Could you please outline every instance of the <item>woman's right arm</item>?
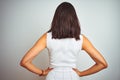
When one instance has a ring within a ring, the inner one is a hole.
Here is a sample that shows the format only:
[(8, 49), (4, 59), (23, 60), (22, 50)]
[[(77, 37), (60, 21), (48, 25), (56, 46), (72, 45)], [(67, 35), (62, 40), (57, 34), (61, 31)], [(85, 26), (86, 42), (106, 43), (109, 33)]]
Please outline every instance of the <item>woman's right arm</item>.
[(90, 57), (94, 60), (95, 64), (91, 67), (86, 70), (80, 72), (78, 69), (74, 69), (78, 74), (80, 76), (85, 76), (93, 74), (105, 68), (107, 68), (108, 64), (107, 66), (107, 63), (104, 58), (100, 53), (92, 44), (83, 34), (83, 42), (82, 49), (87, 52)]

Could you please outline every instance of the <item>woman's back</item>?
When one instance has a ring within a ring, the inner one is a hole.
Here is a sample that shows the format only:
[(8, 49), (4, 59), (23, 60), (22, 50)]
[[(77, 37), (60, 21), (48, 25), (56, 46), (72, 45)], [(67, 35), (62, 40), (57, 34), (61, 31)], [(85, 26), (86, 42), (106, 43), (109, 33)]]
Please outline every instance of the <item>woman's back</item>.
[(76, 40), (75, 38), (71, 38), (57, 39), (52, 39), (52, 35), (50, 31), (48, 34), (47, 32), (47, 47), (49, 51), (50, 63), (50, 67), (54, 68), (55, 67), (59, 67), (63, 66), (62, 67), (66, 66), (67, 67), (71, 67), (76, 68), (76, 59), (78, 58), (76, 58), (79, 52), (81, 51), (83, 39), (82, 35), (80, 35), (80, 40)]

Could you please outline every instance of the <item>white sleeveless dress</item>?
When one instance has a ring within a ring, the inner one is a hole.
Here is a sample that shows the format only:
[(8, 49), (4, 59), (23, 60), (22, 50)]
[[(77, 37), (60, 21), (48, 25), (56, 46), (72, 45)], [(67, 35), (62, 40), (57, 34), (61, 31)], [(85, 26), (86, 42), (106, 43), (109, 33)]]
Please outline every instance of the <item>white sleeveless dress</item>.
[(75, 38), (71, 38), (57, 39), (52, 39), (52, 35), (51, 32), (47, 33), (47, 45), (49, 57), (49, 67), (54, 69), (50, 71), (46, 77), (46, 80), (79, 80), (79, 77), (75, 71), (74, 72), (72, 68), (76, 68), (76, 63), (77, 57), (80, 51), (81, 51), (83, 41), (83, 37), (84, 36), (80, 35), (80, 40), (76, 40)]

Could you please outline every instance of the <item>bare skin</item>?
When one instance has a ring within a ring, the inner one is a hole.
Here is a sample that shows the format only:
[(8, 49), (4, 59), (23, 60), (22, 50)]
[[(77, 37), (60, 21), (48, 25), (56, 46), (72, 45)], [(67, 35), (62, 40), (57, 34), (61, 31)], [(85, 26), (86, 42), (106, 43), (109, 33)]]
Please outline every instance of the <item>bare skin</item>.
[[(20, 65), (24, 67), (30, 71), (39, 75), (43, 76), (47, 75), (49, 71), (53, 70), (52, 69), (48, 68), (46, 70), (42, 71), (42, 69), (40, 69), (33, 64), (32, 62), (33, 60), (39, 53), (40, 52), (44, 49), (46, 48), (46, 33), (39, 39), (38, 40), (30, 50), (25, 54), (20, 63)], [(41, 74), (42, 74), (43, 75), (41, 75)]]
[[(32, 62), (35, 57), (43, 50), (46, 48), (46, 35), (47, 37), (46, 32), (34, 45), (29, 51), (25, 54), (20, 63), (20, 65), (24, 67), (30, 71), (37, 74), (41, 76), (46, 76), (49, 72), (50, 70), (51, 72), (52, 68), (47, 68), (47, 69), (43, 71), (44, 70), (40, 69), (33, 64)], [(84, 71), (79, 71), (78, 69), (74, 69), (73, 67), (73, 70), (80, 76), (84, 76), (88, 75), (93, 74), (107, 67), (107, 64), (105, 60), (101, 54), (97, 50), (87, 38), (83, 35), (83, 42), (82, 49), (86, 51), (95, 62), (95, 64), (91, 67), (88, 69)]]
[(108, 64), (107, 66), (107, 63), (104, 58), (100, 53), (92, 44), (83, 34), (83, 41), (82, 50), (86, 51), (91, 58), (95, 61), (95, 64), (91, 67), (88, 69), (84, 71), (82, 71), (82, 72), (77, 69), (74, 69), (73, 67), (73, 69), (78, 75), (82, 77), (82, 76), (86, 76), (92, 74), (93, 74), (105, 68), (107, 68)]

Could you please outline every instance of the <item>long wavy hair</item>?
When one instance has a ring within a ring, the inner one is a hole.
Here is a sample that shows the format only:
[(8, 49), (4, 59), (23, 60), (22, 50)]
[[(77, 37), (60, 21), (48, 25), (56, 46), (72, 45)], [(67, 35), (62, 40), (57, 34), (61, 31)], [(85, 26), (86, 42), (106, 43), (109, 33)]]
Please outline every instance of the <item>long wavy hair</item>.
[(81, 38), (79, 37), (81, 33), (81, 29), (79, 23), (78, 16), (77, 18), (76, 12), (74, 8), (71, 3), (65, 2), (62, 3), (58, 6), (56, 10), (51, 24), (51, 29), (47, 32), (52, 32), (52, 38), (56, 39), (71, 38), (76, 38), (74, 39), (78, 40)]

